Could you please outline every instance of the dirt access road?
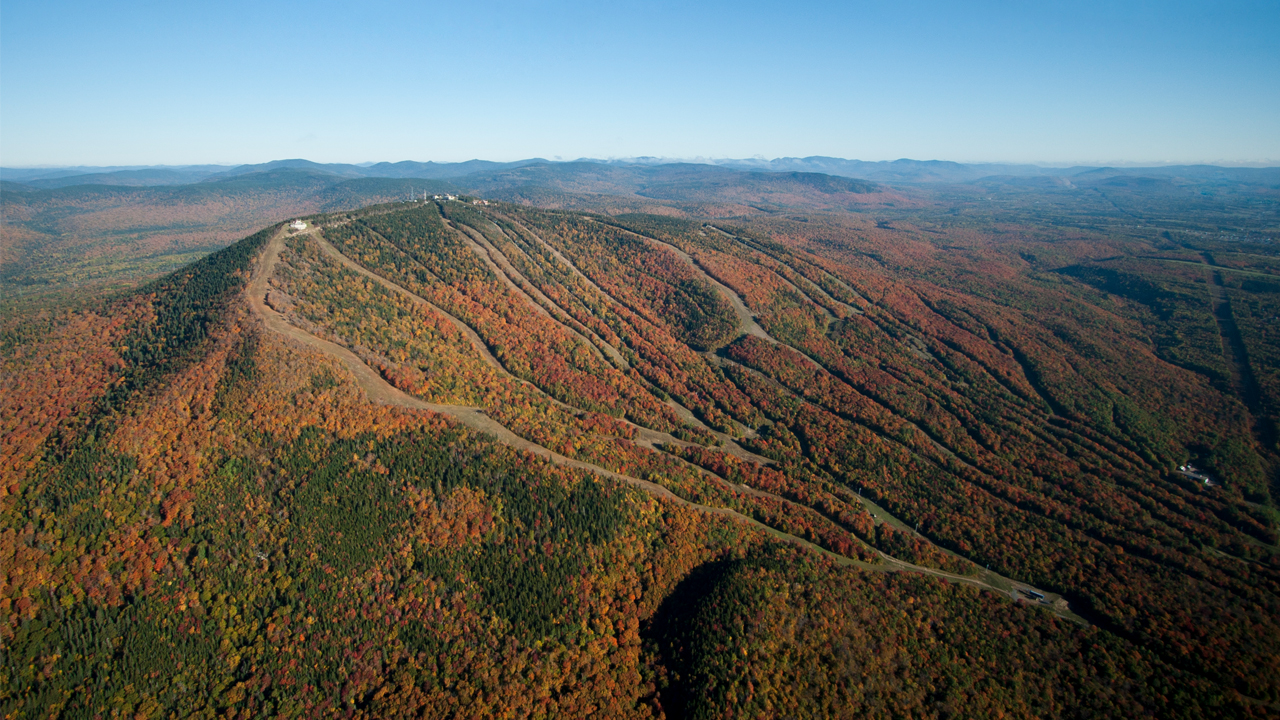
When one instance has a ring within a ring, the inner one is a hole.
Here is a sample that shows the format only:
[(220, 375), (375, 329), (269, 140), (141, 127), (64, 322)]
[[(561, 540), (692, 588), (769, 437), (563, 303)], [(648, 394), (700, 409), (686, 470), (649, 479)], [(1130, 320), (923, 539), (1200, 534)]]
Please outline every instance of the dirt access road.
[[(314, 228), (298, 233), (283, 230), (271, 238), (255, 267), (246, 290), (252, 311), (262, 319), (267, 329), (340, 360), (352, 374), (355, 381), (372, 403), (429, 411), (448, 416), (468, 427), (489, 435), (506, 445), (542, 456), (558, 464), (586, 470), (631, 484), (657, 496), (707, 512), (729, 516), (775, 534), (773, 530), (731, 510), (701, 505), (684, 500), (660, 485), (617, 473), (595, 465), (572, 459), (520, 437), (476, 407), (429, 403), (409, 395), (390, 385), (382, 376), (367, 365), (349, 349), (318, 337), (287, 322), (283, 316), (266, 304), (265, 298), (286, 238), (293, 234), (313, 234)], [(784, 536), (805, 545), (827, 552), (796, 538)]]
[[(365, 268), (349, 258), (324, 238), (320, 231), (309, 231), (305, 234), (318, 245), (323, 252), (350, 270), (370, 279), (413, 302), (423, 305), (446, 319), (465, 335), (481, 357), (497, 372), (537, 391), (533, 384), (510, 373), (492, 354), (482, 339), (470, 325), (436, 305), (400, 285)], [(680, 440), (667, 433), (654, 430), (623, 420), (637, 432), (633, 443), (654, 450), (656, 445), (672, 445), (687, 447), (695, 444)], [(744, 459), (762, 465), (771, 465), (773, 461), (748, 452), (726, 436), (722, 440), (726, 445), (720, 449)], [(574, 414), (580, 414), (581, 410), (543, 393), (544, 398)], [(440, 405), (431, 407), (465, 407)], [(677, 405), (678, 410), (688, 411)], [(472, 409), (477, 413), (483, 413), (478, 409)]]
[[(428, 411), (445, 415), (470, 428), (486, 434), (509, 446), (536, 454), (560, 465), (577, 468), (624, 482), (665, 500), (711, 514), (721, 515), (763, 531), (777, 538), (815, 551), (842, 565), (855, 565), (866, 570), (916, 572), (1005, 594), (1012, 586), (1024, 592), (1034, 589), (989, 572), (983, 579), (957, 575), (910, 564), (881, 552), (885, 565), (872, 565), (838, 555), (802, 539), (779, 531), (727, 508), (716, 508), (684, 500), (662, 486), (567, 457), (520, 437), (475, 407), (428, 403), (405, 393), (394, 387), (347, 348), (315, 336), (287, 322), (283, 316), (266, 304), (265, 298), (287, 237), (300, 234), (318, 235), (315, 226), (295, 234), (284, 227), (270, 239), (254, 267), (246, 292), (251, 309), (262, 320), (268, 330), (336, 358), (348, 368), (357, 384), (373, 403)], [(1053, 608), (1058, 614), (1076, 620), (1080, 619), (1066, 611)]]

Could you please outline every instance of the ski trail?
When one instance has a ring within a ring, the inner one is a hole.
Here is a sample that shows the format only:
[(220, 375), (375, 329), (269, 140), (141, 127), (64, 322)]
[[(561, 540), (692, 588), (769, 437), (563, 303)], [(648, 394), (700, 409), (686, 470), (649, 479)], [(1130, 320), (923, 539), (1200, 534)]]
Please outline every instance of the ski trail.
[[(977, 579), (913, 565), (877, 551), (889, 567), (873, 565), (839, 555), (807, 541), (767, 526), (732, 509), (711, 507), (683, 499), (658, 484), (612, 471), (596, 465), (566, 457), (543, 446), (520, 437), (475, 407), (429, 403), (413, 397), (394, 387), (347, 348), (325, 340), (288, 323), (284, 317), (265, 303), (269, 280), (274, 273), (288, 232), (282, 227), (267, 244), (252, 273), (245, 290), (251, 309), (268, 330), (337, 358), (351, 373), (357, 384), (374, 404), (429, 411), (450, 417), (465, 426), (488, 435), (505, 445), (537, 455), (559, 465), (576, 468), (623, 482), (664, 500), (706, 513), (719, 515), (763, 531), (781, 540), (813, 550), (841, 565), (850, 565), (870, 570), (919, 572), (951, 582), (969, 584), (1004, 594), (1007, 589)], [(1025, 592), (1030, 586), (1000, 578), (1010, 585)], [(775, 496), (743, 486), (735, 486), (758, 495)], [(378, 276), (369, 274), (372, 278), (387, 282)], [(304, 232), (315, 235), (316, 228)]]

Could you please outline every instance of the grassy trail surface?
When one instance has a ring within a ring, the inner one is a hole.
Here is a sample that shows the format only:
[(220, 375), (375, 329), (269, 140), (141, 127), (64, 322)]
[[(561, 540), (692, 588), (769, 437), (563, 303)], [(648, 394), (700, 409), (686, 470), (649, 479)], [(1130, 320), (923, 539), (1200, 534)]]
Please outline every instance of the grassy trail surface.
[[(661, 499), (707, 513), (720, 515), (753, 527), (784, 541), (811, 549), (842, 565), (853, 565), (867, 570), (916, 572), (1005, 594), (1015, 588), (1025, 593), (1036, 589), (989, 572), (976, 577), (962, 576), (904, 562), (877, 550), (884, 560), (884, 565), (872, 565), (838, 555), (802, 539), (774, 529), (730, 509), (713, 507), (691, 502), (654, 483), (611, 471), (599, 466), (566, 457), (543, 446), (520, 437), (476, 407), (429, 403), (409, 395), (394, 387), (347, 348), (318, 337), (287, 322), (284, 317), (266, 304), (265, 298), (286, 239), (292, 235), (309, 234), (323, 246), (328, 245), (318, 234), (314, 226), (303, 233), (292, 233), (283, 228), (269, 241), (255, 266), (246, 290), (251, 309), (268, 330), (336, 358), (348, 368), (357, 384), (372, 403), (428, 411), (448, 416), (463, 425), (486, 434), (511, 447), (533, 453), (559, 465), (581, 469), (629, 484)], [(1052, 608), (1057, 614), (1079, 621), (1061, 604)], [(383, 283), (394, 284), (364, 269), (362, 274)], [(1061, 599), (1054, 594), (1038, 590), (1051, 602)], [(326, 251), (340, 254), (330, 244)], [(357, 265), (352, 261), (347, 258), (343, 265)], [(400, 288), (401, 292), (416, 298), (412, 293)]]

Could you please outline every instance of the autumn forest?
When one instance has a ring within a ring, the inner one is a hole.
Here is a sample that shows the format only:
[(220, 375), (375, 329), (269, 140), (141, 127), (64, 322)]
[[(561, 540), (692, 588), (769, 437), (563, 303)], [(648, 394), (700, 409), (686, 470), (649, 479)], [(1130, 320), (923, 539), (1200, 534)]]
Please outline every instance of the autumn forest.
[(253, 214), (262, 229), (167, 274), (152, 275), (109, 293), (0, 317), (0, 713), (6, 717), (913, 717), (1273, 717), (1280, 712), (1280, 274), (1275, 190), (1161, 189), (1111, 179), (1085, 191), (1019, 184), (910, 187), (757, 172), (748, 184), (590, 187), (587, 179), (488, 186), (492, 192), (329, 204), (265, 196), (235, 206), (312, 211), (295, 225)]

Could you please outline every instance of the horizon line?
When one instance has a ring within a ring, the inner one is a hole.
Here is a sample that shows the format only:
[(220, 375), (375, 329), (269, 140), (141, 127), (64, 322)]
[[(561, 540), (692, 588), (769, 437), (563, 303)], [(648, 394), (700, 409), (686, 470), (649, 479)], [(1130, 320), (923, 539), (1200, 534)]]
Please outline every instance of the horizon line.
[(902, 157), (891, 160), (866, 160), (827, 155), (783, 156), (768, 158), (759, 155), (746, 157), (718, 157), (710, 156), (678, 157), (639, 155), (630, 156), (584, 157), (565, 159), (561, 156), (544, 157), (532, 156), (509, 160), (490, 160), (477, 157), (464, 160), (386, 160), (351, 162), (338, 161), (322, 162), (299, 157), (281, 158), (259, 162), (200, 162), (180, 163), (88, 165), (84, 164), (34, 164), (0, 165), (1, 170), (54, 170), (80, 168), (91, 169), (172, 169), (204, 166), (232, 168), (295, 161), (310, 162), (319, 165), (346, 165), (365, 167), (386, 163), (415, 162), (425, 164), (455, 165), (471, 162), (490, 162), (500, 164), (530, 161), (564, 164), (580, 162), (597, 163), (669, 164), (683, 163), (712, 165), (729, 162), (746, 163), (769, 163), (788, 160), (824, 159), (875, 164), (890, 164), (898, 162), (940, 162), (964, 165), (994, 165), (1025, 166), (1060, 169), (1078, 167), (1087, 168), (1128, 167), (1132, 168), (1194, 166), (1264, 169), (1280, 167), (1280, 159), (1249, 161), (1220, 159), (1209, 161), (1127, 160), (1091, 161), (1030, 161), (919, 159)]

